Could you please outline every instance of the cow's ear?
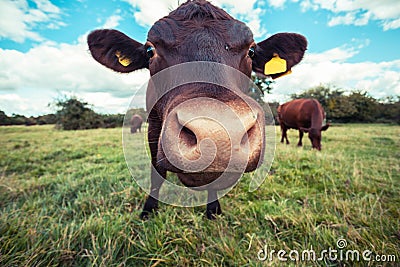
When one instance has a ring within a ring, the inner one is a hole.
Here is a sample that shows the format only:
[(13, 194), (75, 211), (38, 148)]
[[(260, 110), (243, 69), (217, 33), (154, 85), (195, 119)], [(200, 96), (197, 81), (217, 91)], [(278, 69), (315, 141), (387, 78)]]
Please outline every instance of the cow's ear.
[(118, 72), (125, 73), (144, 68), (148, 68), (149, 60), (146, 54), (144, 45), (132, 39), (119, 31), (115, 30), (101, 29), (103, 30), (95, 30), (89, 34), (87, 40), (90, 51), (94, 59), (103, 65)]
[(321, 131), (325, 131), (329, 128), (330, 124), (328, 123), (322, 127), (321, 130)]
[(257, 44), (254, 57), (253, 58), (253, 71), (264, 76), (269, 76), (274, 79), (287, 74), (291, 73), (291, 68), (301, 61), (307, 48), (307, 41), (305, 37), (299, 34), (293, 33), (278, 33)]
[(308, 133), (310, 129), (311, 128), (307, 128), (299, 127), (299, 130), (303, 132)]

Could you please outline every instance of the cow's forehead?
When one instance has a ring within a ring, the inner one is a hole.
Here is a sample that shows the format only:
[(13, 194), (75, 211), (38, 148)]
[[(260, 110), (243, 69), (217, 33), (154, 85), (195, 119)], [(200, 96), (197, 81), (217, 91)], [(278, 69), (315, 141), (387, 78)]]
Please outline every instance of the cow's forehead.
[(240, 43), (248, 43), (253, 41), (253, 36), (251, 30), (243, 23), (235, 19), (223, 10), (205, 1), (189, 1), (173, 11), (167, 16), (159, 20), (153, 25), (148, 34), (148, 40), (152, 42), (160, 42), (167, 46), (175, 46), (180, 42), (182, 42), (191, 38), (186, 38), (192, 34), (201, 32), (205, 30), (216, 37), (223, 39), (227, 42)]
[(175, 46), (180, 45), (176, 43), (182, 42), (185, 40), (190, 40), (193, 35), (206, 32), (211, 35), (223, 39), (224, 42), (237, 44), (250, 43), (253, 41), (253, 35), (250, 29), (243, 23), (235, 19), (229, 20), (215, 20), (193, 21), (176, 21), (167, 17), (165, 17), (155, 23), (149, 31), (147, 39), (151, 42), (160, 42), (166, 45)]

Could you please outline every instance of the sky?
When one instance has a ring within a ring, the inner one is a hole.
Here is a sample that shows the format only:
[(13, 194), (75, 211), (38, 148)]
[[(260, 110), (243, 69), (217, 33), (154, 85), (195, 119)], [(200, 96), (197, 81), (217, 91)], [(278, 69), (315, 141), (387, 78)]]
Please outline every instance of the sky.
[[(141, 70), (127, 74), (116, 73), (95, 62), (90, 55), (86, 42), (87, 34), (94, 29), (105, 28), (118, 29), (138, 41), (144, 43), (149, 29), (153, 23), (177, 7), (184, 0), (31, 0), (0, 0), (0, 107), (7, 115), (20, 114), (27, 116), (36, 116), (54, 112), (54, 105), (48, 105), (66, 95), (73, 95), (93, 105), (94, 110), (101, 113), (125, 113), (132, 99), (136, 107), (144, 107), (145, 97), (138, 90), (149, 78), (148, 70)], [(293, 73), (275, 80), (271, 94), (266, 96), (266, 101), (286, 102), (292, 93), (298, 93), (315, 86), (326, 85), (346, 91), (361, 90), (378, 99), (400, 95), (400, 0), (245, 0), (212, 0), (213, 4), (223, 8), (234, 17), (246, 23), (253, 32), (255, 41), (259, 42), (278, 32), (296, 32), (307, 36), (309, 45), (303, 61), (292, 69)]]

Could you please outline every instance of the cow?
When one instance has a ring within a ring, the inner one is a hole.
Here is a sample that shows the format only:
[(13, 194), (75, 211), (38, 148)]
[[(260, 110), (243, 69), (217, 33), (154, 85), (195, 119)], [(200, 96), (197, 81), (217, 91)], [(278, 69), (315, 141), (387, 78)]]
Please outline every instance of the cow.
[(141, 132), (141, 128), (143, 121), (142, 117), (139, 115), (136, 114), (132, 115), (130, 122), (131, 131), (132, 135), (134, 133), (136, 133), (137, 129), (140, 133)]
[[(164, 93), (148, 84), (146, 95), (146, 104), (148, 115), (148, 141), (151, 158), (151, 176), (150, 193), (146, 200), (140, 217), (144, 219), (157, 210), (160, 187), (166, 179), (167, 171), (176, 173), (183, 185), (200, 190), (207, 190), (208, 195), (207, 200), (206, 215), (208, 219), (215, 219), (222, 211), (218, 200), (217, 191), (230, 187), (238, 179), (234, 167), (226, 171), (229, 162), (246, 162), (244, 173), (254, 171), (263, 160), (265, 141), (265, 126), (263, 109), (258, 103), (245, 94), (248, 88), (243, 88), (237, 83), (240, 90), (232, 90), (217, 84), (195, 82), (180, 85)], [(260, 42), (255, 43), (251, 30), (242, 22), (235, 19), (222, 9), (204, 0), (189, 0), (156, 22), (150, 29), (147, 36), (147, 41), (143, 44), (114, 29), (101, 29), (92, 31), (87, 39), (90, 52), (94, 59), (105, 66), (117, 72), (126, 73), (141, 69), (148, 69), (152, 78), (162, 72), (184, 63), (199, 62), (217, 63), (234, 69), (250, 79), (252, 71), (266, 77), (278, 78), (291, 72), (291, 68), (302, 60), (307, 47), (306, 37), (296, 33), (278, 33)], [(200, 167), (198, 159), (208, 158), (213, 157), (208, 165)], [(209, 76), (224, 77), (223, 73), (217, 70), (210, 72)], [(249, 142), (246, 149), (241, 149), (241, 142)], [(224, 173), (224, 181), (214, 183)], [(176, 162), (184, 162), (185, 166), (176, 166)], [(226, 131), (227, 127), (233, 130), (228, 135)]]
[(286, 139), (286, 144), (290, 144), (286, 133), (288, 129), (299, 129), (299, 139), (298, 146), (302, 146), (302, 140), (304, 132), (307, 133), (312, 145), (313, 149), (321, 150), (321, 131), (325, 131), (329, 128), (329, 124), (324, 125), (325, 117), (325, 113), (323, 108), (319, 102), (315, 99), (295, 99), (279, 106), (277, 110), (278, 114), (278, 118), (282, 132), (281, 143), (284, 143), (284, 139)]

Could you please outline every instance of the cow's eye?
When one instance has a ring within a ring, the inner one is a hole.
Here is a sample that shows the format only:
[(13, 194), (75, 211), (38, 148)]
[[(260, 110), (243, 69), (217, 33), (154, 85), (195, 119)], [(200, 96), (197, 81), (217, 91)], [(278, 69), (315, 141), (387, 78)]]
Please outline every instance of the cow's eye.
[(252, 58), (255, 56), (255, 47), (253, 46), (249, 48), (248, 55), (251, 59)]
[(154, 55), (155, 48), (153, 46), (149, 46), (146, 50), (146, 53), (149, 58), (152, 58)]

